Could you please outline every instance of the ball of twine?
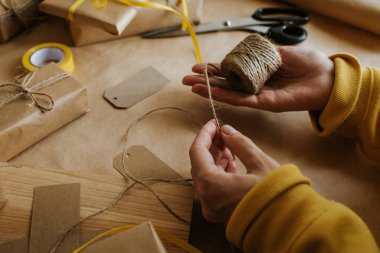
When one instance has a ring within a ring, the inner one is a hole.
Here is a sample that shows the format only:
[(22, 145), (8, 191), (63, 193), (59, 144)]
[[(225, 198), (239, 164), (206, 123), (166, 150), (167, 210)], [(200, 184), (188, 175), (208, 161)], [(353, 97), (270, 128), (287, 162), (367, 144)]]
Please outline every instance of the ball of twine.
[(236, 90), (253, 94), (257, 94), (261, 88), (271, 76), (281, 66), (281, 57), (274, 44), (272, 44), (269, 40), (258, 34), (254, 34), (247, 37), (236, 46), (231, 52), (226, 55), (221, 64), (221, 70)]

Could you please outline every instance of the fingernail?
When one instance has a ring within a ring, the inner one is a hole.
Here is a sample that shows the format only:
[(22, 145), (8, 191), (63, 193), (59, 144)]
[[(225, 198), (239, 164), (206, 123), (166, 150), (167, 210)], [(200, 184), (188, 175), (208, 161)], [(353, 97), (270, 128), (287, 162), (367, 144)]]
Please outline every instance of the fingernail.
[(232, 127), (233, 126), (227, 125), (223, 125), (221, 129), (222, 132), (227, 135), (231, 135), (237, 133), (237, 130)]

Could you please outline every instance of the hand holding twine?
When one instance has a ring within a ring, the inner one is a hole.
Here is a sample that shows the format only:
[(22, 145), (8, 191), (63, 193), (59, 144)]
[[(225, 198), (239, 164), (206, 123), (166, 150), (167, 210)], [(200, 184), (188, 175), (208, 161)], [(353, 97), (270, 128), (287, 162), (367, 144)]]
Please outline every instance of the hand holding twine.
[[(23, 78), (21, 82), (12, 82), (0, 84), (0, 88), (4, 88), (8, 86), (12, 86), (18, 89), (18, 91), (8, 96), (0, 97), (0, 108), (4, 107), (4, 106), (25, 96), (31, 100), (30, 106), (34, 105), (39, 108), (41, 112), (50, 111), (54, 108), (54, 103), (53, 99), (50, 95), (40, 92), (36, 92), (39, 90), (47, 87), (57, 82), (70, 76), (68, 73), (64, 73), (51, 77), (40, 82), (36, 84), (31, 87), (28, 87), (29, 84), (34, 77), (36, 72), (30, 72)], [(48, 105), (46, 106), (42, 104), (42, 97), (47, 98), (48, 100)], [(37, 97), (40, 96), (40, 98)]]

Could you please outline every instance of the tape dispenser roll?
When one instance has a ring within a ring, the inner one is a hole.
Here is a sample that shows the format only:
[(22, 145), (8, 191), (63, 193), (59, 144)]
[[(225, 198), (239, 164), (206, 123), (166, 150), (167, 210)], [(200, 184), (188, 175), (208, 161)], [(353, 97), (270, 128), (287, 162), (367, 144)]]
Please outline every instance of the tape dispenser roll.
[(25, 68), (30, 71), (34, 71), (38, 69), (44, 65), (50, 62), (55, 62), (61, 68), (68, 73), (72, 73), (74, 70), (74, 64), (73, 55), (71, 50), (68, 46), (58, 43), (44, 43), (38, 45), (31, 48), (23, 55), (22, 59), (22, 63)]

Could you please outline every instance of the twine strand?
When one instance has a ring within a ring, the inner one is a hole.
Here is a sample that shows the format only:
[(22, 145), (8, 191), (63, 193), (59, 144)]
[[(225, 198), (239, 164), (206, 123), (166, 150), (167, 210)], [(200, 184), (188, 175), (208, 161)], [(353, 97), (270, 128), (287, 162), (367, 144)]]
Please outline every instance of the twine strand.
[[(219, 119), (217, 115), (214, 102), (213, 97), (211, 90), (211, 86), (209, 78), (208, 63), (206, 63), (204, 68), (203, 75), (205, 76), (205, 80), (207, 87), (210, 106), (215, 123), (219, 131), (222, 126), (223, 125)], [(209, 73), (212, 75), (212, 72)]]

